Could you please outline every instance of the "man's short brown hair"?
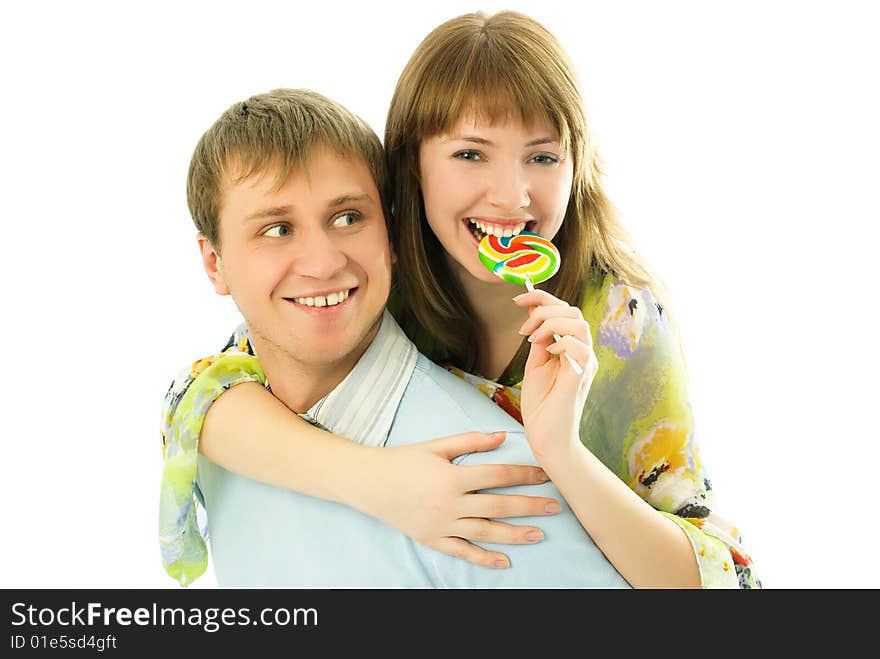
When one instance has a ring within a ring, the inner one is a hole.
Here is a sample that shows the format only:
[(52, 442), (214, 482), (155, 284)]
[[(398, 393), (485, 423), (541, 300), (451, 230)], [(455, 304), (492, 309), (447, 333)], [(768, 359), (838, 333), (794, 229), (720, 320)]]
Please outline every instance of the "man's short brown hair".
[(361, 158), (371, 172), (380, 195), (386, 221), (390, 221), (385, 163), (381, 142), (367, 123), (337, 103), (315, 92), (301, 89), (277, 89), (234, 104), (203, 134), (193, 153), (187, 183), (187, 199), (190, 213), (197, 228), (219, 252), (219, 217), (225, 180), (239, 182), (257, 174), (274, 172), (278, 190), (295, 170), (308, 171), (308, 158), (316, 146), (328, 147), (343, 156)]

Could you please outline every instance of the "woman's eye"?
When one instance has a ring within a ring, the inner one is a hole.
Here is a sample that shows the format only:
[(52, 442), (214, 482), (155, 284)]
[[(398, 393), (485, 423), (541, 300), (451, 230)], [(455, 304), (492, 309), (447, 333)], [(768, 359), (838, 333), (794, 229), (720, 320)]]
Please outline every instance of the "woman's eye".
[(358, 213), (348, 212), (350, 213), (345, 213), (334, 218), (333, 222), (334, 226), (345, 227), (351, 226), (355, 224), (359, 221), (360, 217)]
[(285, 237), (290, 235), (290, 227), (284, 223), (280, 225), (276, 225), (264, 231), (263, 235), (269, 237)]
[(466, 151), (461, 151), (454, 154), (454, 157), (460, 159), (470, 161), (478, 161), (482, 160), (482, 156), (479, 152), (471, 150), (464, 150)]
[(532, 161), (541, 164), (555, 164), (559, 162), (559, 159), (554, 156), (547, 154), (538, 154), (532, 157)]

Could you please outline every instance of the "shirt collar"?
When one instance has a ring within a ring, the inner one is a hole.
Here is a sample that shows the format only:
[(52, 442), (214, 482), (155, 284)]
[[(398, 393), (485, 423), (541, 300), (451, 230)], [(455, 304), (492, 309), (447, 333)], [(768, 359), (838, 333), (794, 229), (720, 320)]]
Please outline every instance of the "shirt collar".
[(406, 336), (389, 312), (385, 310), (377, 335), (350, 373), (331, 391), (301, 416), (331, 432), (367, 446), (383, 446), (387, 440), (396, 412), (416, 365), (418, 352), (414, 345)]

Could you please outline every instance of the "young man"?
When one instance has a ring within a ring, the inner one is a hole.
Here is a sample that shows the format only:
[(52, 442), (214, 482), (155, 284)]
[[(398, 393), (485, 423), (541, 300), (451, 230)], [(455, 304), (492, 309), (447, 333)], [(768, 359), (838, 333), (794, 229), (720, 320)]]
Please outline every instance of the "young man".
[[(536, 464), (521, 426), (477, 390), (420, 355), (385, 308), (391, 285), (392, 253), (387, 234), (381, 147), (373, 131), (343, 108), (310, 91), (278, 90), (232, 106), (201, 139), (190, 169), (189, 194), (206, 271), (218, 294), (231, 295), (246, 320), (232, 344), (258, 355), (268, 388), (286, 405), (311, 422), (355, 442), (378, 441), (389, 448), (467, 431), (507, 431), (506, 443), (491, 453), (472, 453), (455, 460), (459, 464), (499, 463)], [(512, 567), (503, 571), (483, 568), (419, 544), (394, 529), (347, 506), (274, 487), (236, 475), (198, 455), (198, 489), (210, 520), (210, 545), (218, 584), (225, 586), (352, 587), (629, 587), (582, 528), (569, 507), (540, 521), (546, 539), (537, 546), (505, 546)], [(186, 560), (199, 560), (198, 548), (181, 540), (183, 526), (195, 513), (174, 503), (188, 497), (188, 476), (195, 468), (195, 447), (172, 443), (167, 446), (162, 505), (163, 558), (169, 573), (186, 583)], [(552, 483), (497, 490), (563, 499)], [(176, 405), (198, 407), (199, 403), (184, 396)], [(238, 368), (232, 359), (223, 368)]]

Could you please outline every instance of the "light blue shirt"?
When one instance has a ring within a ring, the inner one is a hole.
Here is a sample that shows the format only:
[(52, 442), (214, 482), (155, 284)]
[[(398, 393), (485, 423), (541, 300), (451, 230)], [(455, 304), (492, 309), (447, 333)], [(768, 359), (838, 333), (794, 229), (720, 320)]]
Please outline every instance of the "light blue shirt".
[[(507, 554), (512, 566), (506, 569), (484, 568), (421, 545), (381, 522), (347, 506), (274, 487), (228, 472), (199, 454), (197, 483), (210, 520), (209, 541), (217, 583), (221, 586), (323, 588), (629, 588), (628, 584), (602, 554), (552, 483), (485, 490), (491, 492), (553, 497), (563, 505), (557, 515), (502, 520), (510, 523), (535, 525), (543, 530), (544, 540), (534, 545), (481, 545)], [(455, 459), (456, 464), (537, 464), (520, 425), (475, 388), (419, 354), (387, 311), (377, 337), (345, 380), (303, 416), (334, 433), (364, 443), (400, 446), (469, 431), (507, 431), (506, 441), (495, 451), (469, 454)], [(370, 410), (370, 422), (364, 421), (363, 411)]]

